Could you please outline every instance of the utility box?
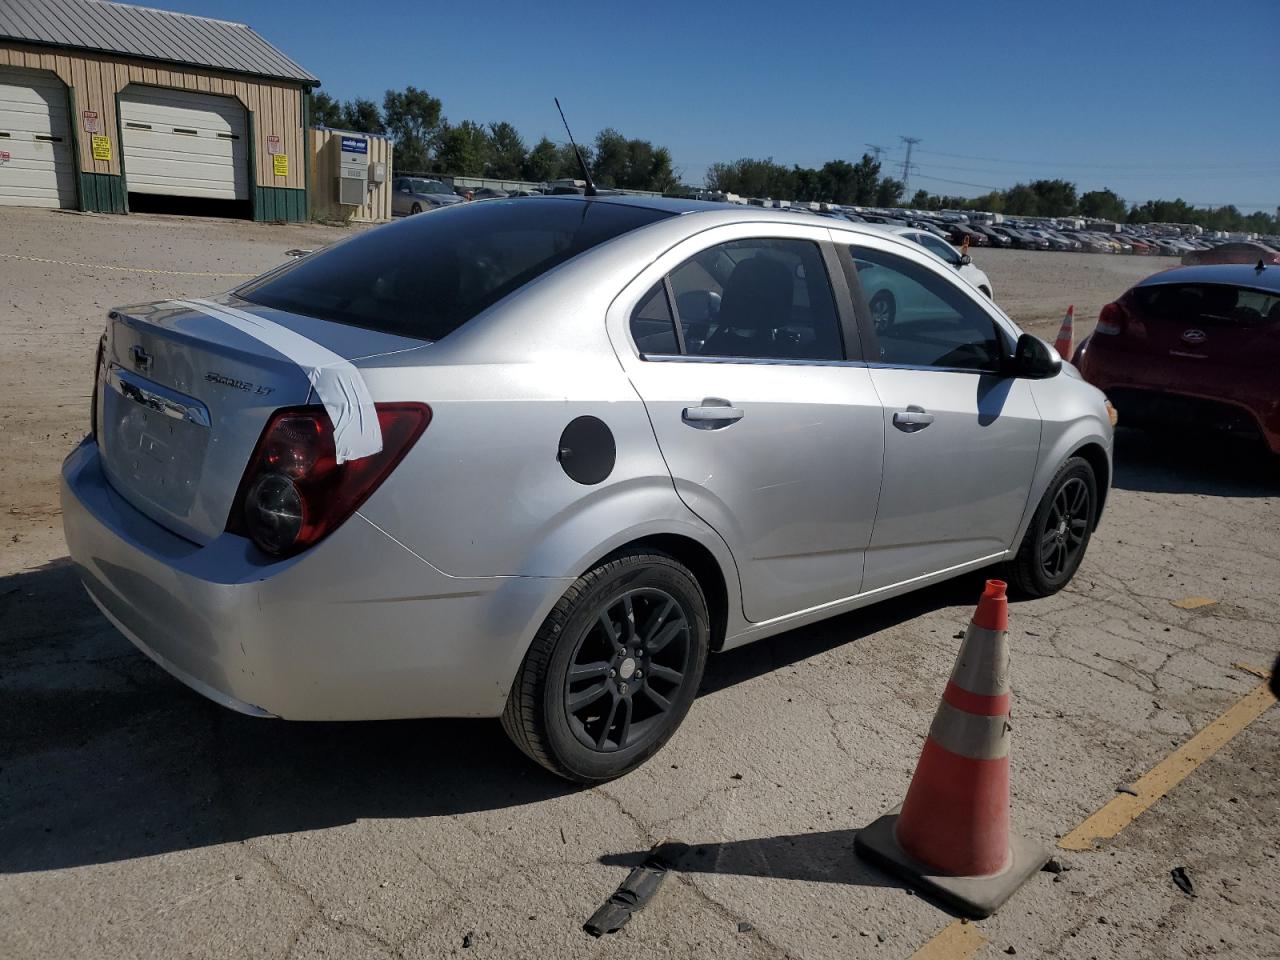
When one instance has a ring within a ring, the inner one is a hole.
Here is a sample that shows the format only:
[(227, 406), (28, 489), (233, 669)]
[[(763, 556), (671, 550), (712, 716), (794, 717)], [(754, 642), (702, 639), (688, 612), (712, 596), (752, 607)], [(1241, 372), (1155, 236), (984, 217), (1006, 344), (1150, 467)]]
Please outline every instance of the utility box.
[(369, 165), (369, 183), (379, 185), (386, 182), (386, 162), (371, 162)]
[(370, 167), (368, 156), (369, 150), (369, 141), (361, 136), (343, 135), (336, 140), (339, 148), (338, 183), (338, 202), (343, 205), (360, 206), (366, 202), (369, 181)]

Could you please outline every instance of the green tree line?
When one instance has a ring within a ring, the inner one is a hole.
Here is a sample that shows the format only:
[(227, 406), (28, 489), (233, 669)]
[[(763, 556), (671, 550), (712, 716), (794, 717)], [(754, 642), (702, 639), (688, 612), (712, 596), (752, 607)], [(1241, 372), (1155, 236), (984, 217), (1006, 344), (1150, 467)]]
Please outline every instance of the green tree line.
[[(572, 145), (556, 143), (544, 136), (530, 148), (510, 122), (501, 121), (483, 124), (468, 120), (453, 123), (444, 117), (442, 101), (411, 85), (402, 91), (386, 90), (381, 107), (364, 97), (342, 102), (317, 89), (312, 102), (313, 121), (319, 125), (389, 136), (394, 142), (393, 163), (397, 173), (438, 173), (450, 175), (539, 182), (582, 176)], [(599, 131), (593, 143), (580, 145), (598, 186), (667, 192), (680, 186), (669, 149), (641, 139), (630, 139), (612, 128)]]
[[(397, 172), (444, 174), (540, 182), (581, 176), (572, 146), (543, 137), (529, 147), (512, 124), (502, 121), (484, 124), (465, 119), (455, 124), (444, 117), (441, 100), (411, 85), (402, 91), (386, 90), (381, 106), (365, 97), (340, 102), (318, 89), (313, 96), (313, 121), (320, 125), (390, 136), (396, 145), (393, 160)], [(1261, 212), (1245, 214), (1232, 205), (1215, 208), (1195, 207), (1179, 199), (1130, 204), (1109, 188), (1080, 193), (1075, 183), (1062, 179), (1039, 179), (975, 197), (937, 195), (919, 189), (907, 204), (914, 209), (981, 210), (1017, 216), (1059, 217), (1076, 215), (1130, 223), (1161, 222), (1198, 224), (1207, 229), (1280, 233), (1280, 218)], [(817, 168), (783, 165), (772, 160), (747, 158), (711, 165), (704, 176), (707, 188), (745, 196), (894, 208), (904, 204), (904, 183), (882, 174), (881, 164), (866, 153), (856, 163), (836, 158)], [(668, 148), (640, 139), (630, 139), (611, 127), (580, 148), (600, 186), (667, 192), (691, 192), (693, 188), (682, 186)]]
[(1075, 215), (1131, 224), (1155, 222), (1193, 224), (1212, 230), (1280, 233), (1280, 219), (1264, 212), (1245, 214), (1232, 205), (1213, 208), (1195, 207), (1182, 200), (1156, 200), (1131, 205), (1112, 190), (1107, 188), (1079, 193), (1076, 184), (1062, 179), (1041, 179), (1025, 184), (1019, 183), (1005, 190), (996, 190), (975, 198), (935, 195), (923, 190), (917, 191), (911, 199), (911, 208), (932, 210), (945, 209), (980, 210), (1018, 216), (1062, 217)]

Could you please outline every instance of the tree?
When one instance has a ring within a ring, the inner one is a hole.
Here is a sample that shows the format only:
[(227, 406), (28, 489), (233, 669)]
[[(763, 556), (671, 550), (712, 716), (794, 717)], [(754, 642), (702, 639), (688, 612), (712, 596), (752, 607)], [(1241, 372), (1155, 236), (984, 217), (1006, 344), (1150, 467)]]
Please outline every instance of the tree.
[(556, 145), (544, 135), (527, 155), (523, 165), (523, 173), (524, 179), (534, 182), (545, 182), (556, 178), (558, 173), (559, 157)]
[(879, 184), (881, 165), (869, 154), (864, 154), (861, 159), (854, 167), (851, 182), (851, 194), (847, 202), (859, 206), (871, 205), (874, 201)]
[(889, 177), (880, 180), (875, 193), (874, 205), (880, 207), (895, 207), (900, 204), (905, 187), (903, 182)]
[(919, 189), (910, 201), (910, 207), (914, 209), (938, 209), (933, 205), (940, 202), (942, 198), (933, 196), (923, 189)]
[[(577, 157), (573, 144), (566, 142), (559, 145), (557, 149), (557, 160), (555, 176), (551, 179), (583, 179), (582, 169)], [(584, 162), (588, 168), (592, 168), (592, 155), (590, 146), (580, 146), (578, 149), (581, 153)]]
[(713, 164), (707, 171), (706, 178), (709, 189), (730, 192), (749, 197), (789, 199), (796, 196), (796, 171), (775, 162), (771, 159), (758, 159), (744, 158), (734, 162)]
[(1029, 186), (1020, 183), (1006, 191), (1004, 195), (1004, 212), (1016, 216), (1032, 216), (1037, 214), (1038, 199), (1037, 195)]
[(1126, 206), (1123, 200), (1109, 188), (1086, 192), (1080, 196), (1078, 207), (1080, 213), (1085, 216), (1116, 222), (1123, 222), (1126, 216)]
[(522, 176), (527, 156), (525, 144), (512, 124), (506, 122), (490, 123), (488, 132), (489, 140), (488, 175), (495, 178), (516, 180)]
[(436, 164), (441, 172), (460, 176), (479, 177), (484, 175), (490, 155), (491, 143), (485, 129), (478, 124), (465, 119), (460, 124), (452, 125), (446, 122), (438, 136), (438, 147), (436, 153)]
[(377, 106), (373, 101), (361, 97), (343, 104), (343, 125), (346, 129), (371, 134), (384, 134), (386, 130), (382, 116)]
[(426, 171), (440, 131), (442, 105), (440, 100), (413, 86), (409, 86), (403, 91), (386, 90), (383, 106), (385, 126), (395, 143), (394, 162), (397, 169), (407, 171)]
[(1076, 184), (1060, 179), (1039, 179), (1029, 185), (1036, 198), (1034, 214), (1045, 217), (1055, 217), (1068, 215), (1076, 211), (1078, 202)]
[(341, 127), (344, 122), (344, 113), (342, 105), (327, 93), (317, 88), (313, 93), (311, 104), (311, 120), (314, 125), (328, 127)]
[(596, 136), (592, 166), (593, 178), (601, 187), (614, 187), (626, 189), (664, 191), (679, 181), (672, 168), (670, 153), (665, 147), (656, 147), (648, 140), (627, 138), (615, 129), (607, 128)]

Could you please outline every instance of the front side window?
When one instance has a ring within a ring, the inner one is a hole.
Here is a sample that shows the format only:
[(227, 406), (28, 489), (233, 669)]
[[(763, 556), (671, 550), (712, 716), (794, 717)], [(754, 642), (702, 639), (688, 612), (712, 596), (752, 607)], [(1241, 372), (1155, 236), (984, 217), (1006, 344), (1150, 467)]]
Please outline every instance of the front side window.
[(733, 358), (843, 360), (843, 347), (835, 302), (819, 246), (811, 241), (761, 238), (724, 243), (698, 253), (669, 274), (686, 354)]
[(549, 199), (449, 205), (427, 217), (411, 217), (367, 232), (313, 254), (237, 289), (236, 294), (248, 301), (294, 313), (424, 340), (438, 340), (519, 288), (578, 254), (630, 231), (671, 216), (667, 212), (618, 203)]
[(954, 282), (909, 259), (869, 248), (844, 247), (841, 255), (850, 257), (857, 272), (861, 292), (876, 333), (880, 362), (887, 364), (998, 372), (1001, 368), (1004, 349), (994, 321), (985, 310)]

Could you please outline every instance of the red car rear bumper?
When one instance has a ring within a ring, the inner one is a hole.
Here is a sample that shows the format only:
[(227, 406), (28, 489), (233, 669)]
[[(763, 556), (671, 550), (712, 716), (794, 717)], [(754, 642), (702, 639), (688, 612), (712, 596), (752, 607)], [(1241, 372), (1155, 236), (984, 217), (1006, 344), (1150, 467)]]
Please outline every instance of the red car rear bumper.
[(1086, 380), (1106, 393), (1116, 407), (1120, 424), (1161, 421), (1188, 428), (1198, 426), (1235, 433), (1256, 433), (1274, 453), (1280, 454), (1280, 379), (1274, 370), (1226, 368), (1207, 364), (1202, 367), (1189, 366), (1193, 361), (1159, 358), (1144, 353), (1116, 350), (1094, 336), (1083, 343), (1074, 360)]

